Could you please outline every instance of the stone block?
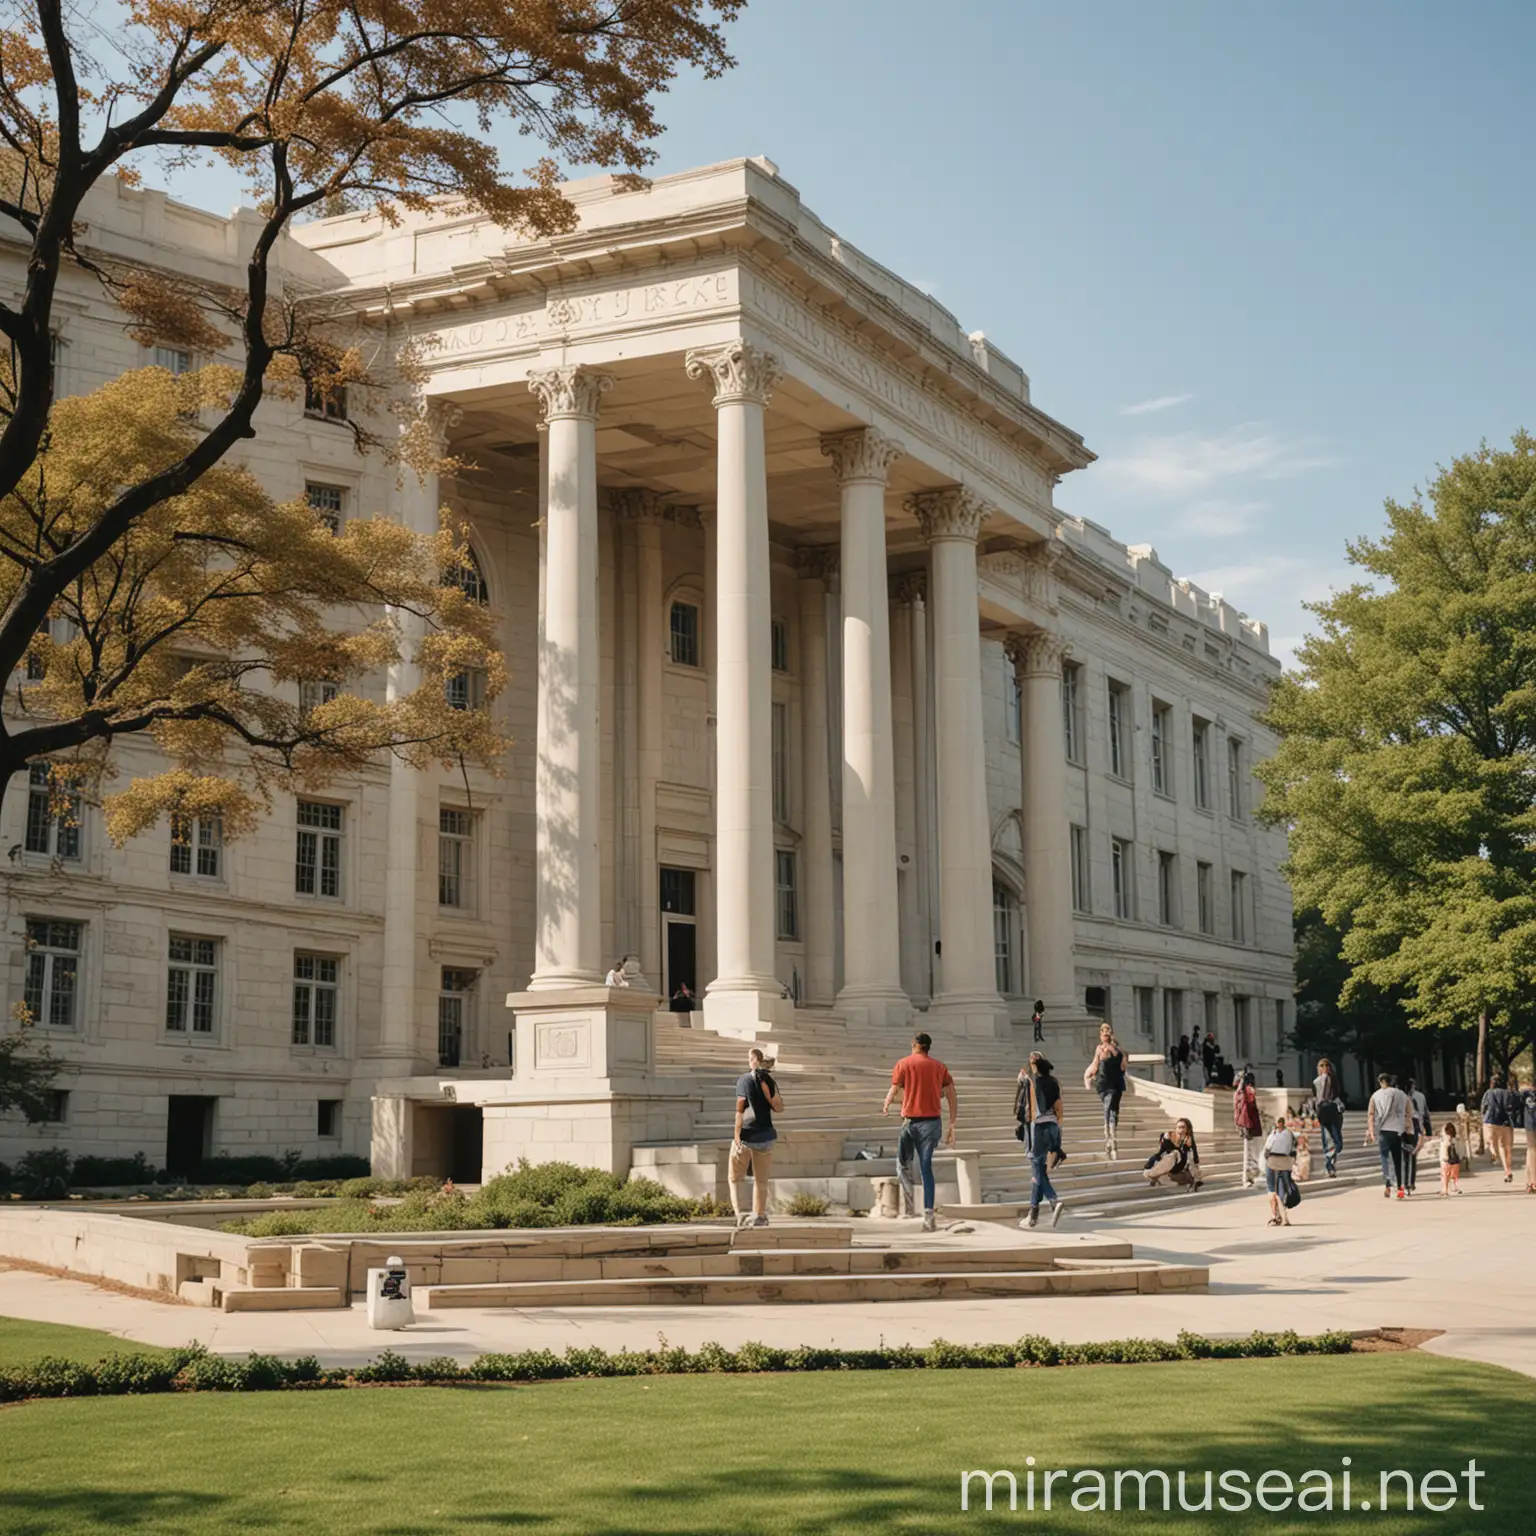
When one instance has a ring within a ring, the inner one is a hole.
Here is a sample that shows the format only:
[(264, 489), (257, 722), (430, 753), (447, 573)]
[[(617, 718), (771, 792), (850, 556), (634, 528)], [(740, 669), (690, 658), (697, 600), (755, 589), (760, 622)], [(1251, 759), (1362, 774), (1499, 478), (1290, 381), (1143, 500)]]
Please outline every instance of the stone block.
[(287, 1287), (274, 1289), (226, 1291), (223, 1296), (223, 1311), (228, 1312), (286, 1311), (338, 1308), (348, 1304), (347, 1293), (337, 1288), (327, 1287), (306, 1288)]

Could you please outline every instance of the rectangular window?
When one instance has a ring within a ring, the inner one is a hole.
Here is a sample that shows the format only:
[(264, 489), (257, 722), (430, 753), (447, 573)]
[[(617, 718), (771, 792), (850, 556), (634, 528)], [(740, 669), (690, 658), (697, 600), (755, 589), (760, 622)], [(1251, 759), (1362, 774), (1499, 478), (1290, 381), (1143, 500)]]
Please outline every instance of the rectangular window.
[(1242, 741), (1229, 738), (1227, 744), (1227, 784), (1228, 814), (1233, 818), (1240, 818), (1243, 813), (1243, 803), (1242, 790), (1243, 782)]
[(1159, 921), (1164, 927), (1178, 927), (1178, 900), (1176, 855), (1166, 851), (1158, 851), (1158, 883)]
[(339, 964), (336, 958), (296, 952), (294, 961), (292, 1044), (334, 1050), (337, 1039)]
[(1016, 993), (1014, 958), (1014, 939), (1016, 903), (1011, 892), (1004, 886), (994, 883), (993, 894), (995, 985), (998, 993), (1006, 997)]
[(1169, 988), (1164, 990), (1164, 1047), (1178, 1043), (1183, 1030), (1183, 991)]
[(314, 482), (306, 482), (306, 499), (309, 507), (317, 512), (319, 521), (333, 534), (339, 534), (342, 522), (345, 492), (343, 486)]
[(670, 611), (670, 658), (676, 664), (694, 667), (700, 666), (700, 614), (697, 605), (683, 602), (673, 602)]
[(1091, 912), (1091, 894), (1088, 833), (1086, 828), (1074, 825), (1070, 829), (1072, 900), (1074, 911), (1086, 913)]
[(775, 854), (776, 884), (776, 929), (778, 938), (790, 940), (798, 939), (798, 915), (796, 854), (792, 851), (777, 850)]
[(446, 701), (451, 708), (463, 711), (477, 710), (484, 706), (486, 693), (486, 672), (479, 668), (468, 668), (453, 674), (447, 678), (444, 685)]
[(1194, 798), (1197, 806), (1204, 809), (1211, 809), (1210, 794), (1208, 749), (1209, 745), (1209, 724), (1203, 720), (1194, 720), (1192, 730), (1192, 741)]
[(67, 779), (57, 780), (47, 764), (32, 764), (30, 768), (25, 843), (26, 851), (73, 862), (81, 857), (81, 796), (69, 786)]
[(1286, 1028), (1287, 1014), (1286, 999), (1275, 999), (1274, 1006), (1275, 1050), (1277, 1055), (1286, 1048)]
[(323, 1139), (336, 1139), (340, 1137), (342, 1100), (327, 1099), (317, 1101), (317, 1135)]
[(173, 812), (171, 819), (170, 869), (172, 873), (214, 879), (220, 878), (222, 855), (222, 823), (219, 817), (195, 817)]
[(787, 674), (790, 670), (789, 655), (789, 637), (788, 624), (782, 619), (776, 618), (771, 621), (771, 664), (774, 671)]
[(1233, 1001), (1234, 1025), (1234, 1043), (1237, 1061), (1245, 1065), (1251, 1062), (1253, 1055), (1251, 1033), (1250, 999), (1245, 996), (1234, 996)]
[(1202, 934), (1213, 935), (1215, 930), (1213, 895), (1213, 866), (1206, 862), (1197, 862), (1197, 910), (1199, 930)]
[(696, 883), (694, 870), (663, 867), (660, 871), (660, 899), (663, 912), (692, 916), (696, 914)]
[(1081, 664), (1066, 662), (1062, 668), (1062, 694), (1065, 755), (1072, 763), (1081, 763), (1080, 690), (1082, 668)]
[(1247, 884), (1245, 875), (1233, 870), (1230, 875), (1231, 915), (1231, 936), (1234, 942), (1241, 943), (1247, 942)]
[(1131, 707), (1129, 690), (1121, 684), (1110, 682), (1108, 698), (1109, 770), (1113, 776), (1123, 779), (1130, 778), (1130, 753)]
[(81, 946), (83, 927), (78, 923), (37, 918), (26, 923), (26, 968), (24, 986), (24, 1003), (33, 1023), (46, 1028), (75, 1029)]
[(302, 680), (299, 685), (299, 708), (301, 719), (306, 719), (322, 705), (330, 702), (337, 697), (340, 685), (331, 679)]
[(1021, 687), (1016, 677), (1010, 676), (1005, 683), (1005, 729), (1008, 742), (1016, 745), (1022, 743), (1022, 702)]
[(1128, 920), (1134, 918), (1134, 864), (1132, 844), (1127, 840), (1112, 838), (1112, 880), (1115, 917)]
[(1203, 1025), (1205, 1033), (1212, 1036), (1216, 1034), (1218, 1021), (1219, 999), (1219, 994), (1207, 992), (1203, 994)]
[(208, 1037), (213, 1036), (216, 1016), (218, 940), (173, 934), (169, 938), (169, 960), (166, 1027), (169, 1032)]
[(42, 1124), (64, 1124), (68, 1122), (69, 1092), (65, 1090), (45, 1090), (42, 1120)]
[(1151, 754), (1153, 789), (1155, 793), (1171, 796), (1173, 791), (1169, 746), (1171, 739), (1172, 713), (1170, 707), (1154, 701), (1151, 724)]
[(347, 421), (347, 391), (344, 385), (327, 390), (323, 390), (311, 380), (305, 379), (305, 415), (326, 421), (343, 422)]
[(790, 786), (789, 705), (775, 702), (772, 706), (771, 721), (772, 810), (775, 823), (786, 824), (790, 821)]
[(297, 807), (298, 824), (295, 875), (295, 890), (300, 894), (339, 898), (341, 893), (343, 807), (336, 805), (300, 800)]
[(439, 825), (439, 906), (462, 909), (470, 905), (470, 881), (472, 872), (473, 818), (468, 809), (440, 808)]
[(441, 971), (440, 989), (438, 1001), (438, 1057), (440, 1066), (458, 1067), (464, 1058), (471, 1022), (471, 1011), (478, 973), (472, 969), (445, 966)]
[(1149, 987), (1135, 987), (1137, 1028), (1140, 1035), (1150, 1039), (1153, 1033), (1154, 1011), (1154, 989)]
[(153, 352), (153, 365), (161, 368), (178, 377), (191, 371), (193, 367), (192, 355), (188, 350), (165, 346), (156, 346)]

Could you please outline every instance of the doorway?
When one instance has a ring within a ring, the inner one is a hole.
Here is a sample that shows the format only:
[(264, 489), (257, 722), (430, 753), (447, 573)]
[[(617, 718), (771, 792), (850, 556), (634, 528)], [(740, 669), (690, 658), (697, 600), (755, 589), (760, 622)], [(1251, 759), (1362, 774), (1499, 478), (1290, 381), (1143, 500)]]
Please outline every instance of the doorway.
[(204, 1096), (170, 1095), (168, 1099), (167, 1132), (165, 1162), (166, 1171), (174, 1176), (189, 1178), (196, 1176), (204, 1158), (211, 1155), (216, 1097)]
[(483, 1115), (479, 1106), (456, 1106), (451, 1110), (452, 1124), (451, 1155), (448, 1175), (455, 1184), (478, 1184), (482, 1181), (483, 1161)]
[(678, 1004), (673, 1001), (681, 987), (686, 987), (696, 1007), (699, 992), (697, 969), (696, 877), (693, 869), (662, 867), (659, 872), (659, 903), (662, 916), (662, 950), (664, 958), (663, 993), (670, 1006), (678, 1012)]

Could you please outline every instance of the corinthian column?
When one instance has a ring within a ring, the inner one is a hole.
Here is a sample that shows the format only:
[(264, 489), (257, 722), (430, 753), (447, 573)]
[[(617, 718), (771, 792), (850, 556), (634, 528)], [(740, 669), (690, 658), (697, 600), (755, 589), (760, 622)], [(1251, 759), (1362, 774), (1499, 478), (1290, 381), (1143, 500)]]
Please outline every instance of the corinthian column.
[(771, 601), (764, 424), (765, 406), (781, 374), (777, 360), (749, 343), (737, 341), (687, 353), (686, 370), (690, 378), (707, 377), (713, 384), (717, 418), (716, 595), (717, 721), (716, 854), (717, 972), (705, 995), (705, 1025), (726, 1034), (750, 1037), (773, 1025), (782, 991), (773, 971), (775, 950), (771, 738)]
[(1062, 662), (1068, 648), (1059, 636), (1042, 631), (1011, 636), (1005, 644), (1020, 686), (1023, 727), (1023, 781), (1024, 857), (1031, 990), (1056, 1013), (1071, 1013), (1077, 1008), (1071, 898), (1072, 874), (1061, 695)]
[(597, 575), (598, 549), (595, 425), (602, 396), (612, 387), (612, 378), (583, 367), (565, 366), (530, 372), (528, 385), (538, 398), (547, 427), (548, 486), (547, 490), (544, 610), (539, 642), (536, 793), (537, 855), (535, 966), (528, 990), (541, 991), (592, 985), (602, 981), (600, 824), (601, 748), (599, 733), (600, 668)]
[(806, 1002), (819, 1007), (832, 1004), (835, 975), (835, 882), (832, 836), (828, 682), (827, 611), (828, 580), (837, 572), (838, 558), (835, 551), (810, 547), (799, 551), (802, 682), (802, 805), (804, 809), (803, 865), (805, 874), (805, 913), (802, 927), (806, 948)]
[(822, 450), (836, 466), (841, 487), (842, 675), (843, 760), (844, 982), (836, 1006), (852, 1020), (904, 1026), (912, 1012), (900, 980), (900, 924), (897, 879), (888, 590), (884, 505), (888, 468), (902, 453), (901, 445), (867, 428), (822, 438)]
[(1006, 1009), (996, 989), (992, 917), (991, 839), (987, 810), (976, 555), (976, 543), (988, 510), (978, 497), (962, 487), (920, 493), (908, 499), (907, 508), (918, 518), (931, 549), (940, 900), (938, 986), (933, 1009), (950, 1017), (950, 1026), (974, 1034), (1004, 1034), (1008, 1029)]

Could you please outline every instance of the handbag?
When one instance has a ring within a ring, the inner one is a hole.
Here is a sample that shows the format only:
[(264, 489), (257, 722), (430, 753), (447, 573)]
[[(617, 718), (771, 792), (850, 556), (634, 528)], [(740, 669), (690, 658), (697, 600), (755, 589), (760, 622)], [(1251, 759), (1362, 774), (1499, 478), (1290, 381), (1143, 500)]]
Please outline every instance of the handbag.
[(1301, 1203), (1302, 1196), (1297, 1182), (1293, 1179), (1287, 1179), (1283, 1204), (1286, 1209), (1293, 1209)]

